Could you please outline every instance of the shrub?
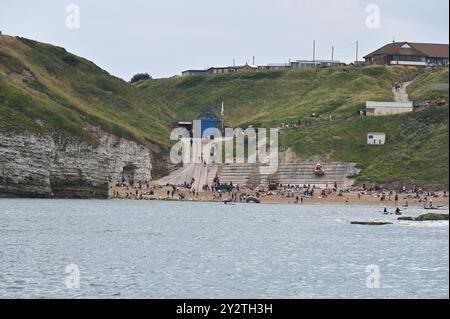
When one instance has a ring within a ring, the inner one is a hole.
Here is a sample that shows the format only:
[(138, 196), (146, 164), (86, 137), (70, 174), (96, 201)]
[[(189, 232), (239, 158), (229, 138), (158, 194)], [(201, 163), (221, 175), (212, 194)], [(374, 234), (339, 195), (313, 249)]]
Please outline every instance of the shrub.
[(130, 83), (134, 83), (143, 80), (148, 80), (153, 78), (147, 73), (137, 73), (131, 78)]

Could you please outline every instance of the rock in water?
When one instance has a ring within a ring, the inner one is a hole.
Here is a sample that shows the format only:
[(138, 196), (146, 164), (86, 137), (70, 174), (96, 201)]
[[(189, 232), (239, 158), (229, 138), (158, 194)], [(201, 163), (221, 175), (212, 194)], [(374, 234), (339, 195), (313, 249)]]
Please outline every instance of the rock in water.
[(449, 220), (449, 215), (447, 214), (438, 214), (431, 213), (427, 214), (421, 215), (413, 220), (417, 221), (438, 221)]
[(401, 221), (414, 221), (414, 218), (412, 217), (399, 217), (398, 220)]
[(364, 222), (356, 221), (352, 221), (351, 224), (354, 225), (363, 225), (376, 226), (389, 225), (394, 224), (391, 222), (378, 222), (372, 221)]

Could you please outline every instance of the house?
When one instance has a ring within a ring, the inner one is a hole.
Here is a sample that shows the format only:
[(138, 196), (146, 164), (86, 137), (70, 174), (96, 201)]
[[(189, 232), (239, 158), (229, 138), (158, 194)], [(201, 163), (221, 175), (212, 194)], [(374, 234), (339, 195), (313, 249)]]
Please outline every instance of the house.
[(233, 73), (238, 72), (239, 67), (212, 67), (206, 70), (206, 74), (222, 74)]
[(399, 114), (413, 112), (413, 102), (380, 102), (366, 101), (366, 116), (379, 116)]
[(237, 66), (215, 67), (211, 67), (205, 70), (187, 70), (182, 72), (182, 76), (204, 75), (209, 74), (225, 74), (239, 72), (245, 72), (258, 70), (258, 68), (259, 67), (248, 64), (246, 64), (242, 66)]
[(205, 70), (187, 70), (182, 72), (182, 76), (188, 76), (199, 75), (203, 75), (207, 74), (207, 71)]
[(245, 65), (238, 67), (238, 72), (246, 72), (258, 70), (258, 67), (253, 65), (251, 65), (247, 63)]
[(315, 61), (307, 60), (296, 60), (298, 61), (291, 62), (291, 67), (294, 68), (299, 68), (301, 69), (319, 67), (328, 67), (345, 66), (346, 64), (342, 62), (334, 60), (333, 61), (329, 60), (313, 60)]
[(199, 127), (194, 124), (193, 135), (197, 134), (199, 133), (194, 131), (197, 129), (200, 129), (200, 134), (202, 137), (205, 130), (212, 128), (213, 129), (215, 128), (220, 130), (218, 131), (222, 131), (222, 122), (220, 118), (213, 112), (211, 108), (207, 108), (194, 119), (194, 121), (199, 121), (198, 123)]
[(267, 70), (282, 70), (291, 68), (291, 65), (288, 63), (270, 63), (270, 64), (263, 66), (258, 66), (258, 70), (266, 71)]
[(367, 136), (367, 144), (370, 145), (384, 145), (386, 141), (386, 137), (385, 133), (371, 132), (369, 132)]
[(254, 71), (258, 69), (258, 67), (252, 65), (246, 64), (242, 66), (237, 66), (219, 67), (215, 67), (209, 68), (206, 72), (209, 74), (222, 74), (239, 72), (243, 72)]
[(422, 66), (449, 66), (449, 44), (443, 44), (420, 43), (400, 42), (394, 42), (389, 44), (388, 44), (364, 57), (367, 64), (390, 65)]

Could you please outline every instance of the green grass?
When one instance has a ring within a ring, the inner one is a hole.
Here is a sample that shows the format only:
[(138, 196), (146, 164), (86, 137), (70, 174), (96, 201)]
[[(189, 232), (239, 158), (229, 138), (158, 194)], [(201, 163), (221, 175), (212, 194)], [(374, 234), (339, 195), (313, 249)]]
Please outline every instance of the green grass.
[(355, 113), (364, 107), (365, 100), (393, 100), (391, 88), (395, 81), (408, 78), (413, 70), (402, 68), (388, 68), (380, 67), (358, 68), (349, 68), (255, 72), (220, 75), (197, 76), (145, 81), (137, 84), (138, 88), (150, 99), (163, 108), (169, 109), (174, 119), (191, 119), (205, 108), (211, 105), (219, 114), (221, 102), (225, 102), (225, 124), (232, 127), (249, 124), (271, 126), (308, 117), (313, 112), (318, 112), (324, 118), (328, 118), (331, 113), (336, 118), (342, 118)]
[[(385, 117), (366, 117), (332, 125), (316, 127), (306, 127), (290, 130), (283, 134), (280, 142), (285, 148), (290, 147), (302, 158), (308, 158), (318, 155), (327, 160), (334, 160), (356, 162), (363, 171), (356, 177), (358, 182), (393, 183), (397, 182), (410, 183), (414, 182), (426, 185), (448, 185), (448, 106), (426, 109), (405, 115), (400, 115)], [(385, 146), (370, 146), (366, 144), (368, 132), (386, 132), (387, 142)]]
[[(169, 116), (166, 111), (159, 108), (141, 95), (139, 91), (128, 83), (112, 76), (89, 61), (73, 55), (61, 48), (21, 38), (0, 36), (0, 117), (7, 119), (8, 126), (35, 130), (44, 129), (36, 123), (37, 119), (50, 123), (52, 127), (63, 130), (92, 142), (96, 139), (85, 128), (87, 123), (98, 126), (109, 132), (144, 143), (150, 142), (168, 147), (168, 128)], [(12, 81), (13, 76), (21, 76), (25, 70), (33, 77), (25, 77), (22, 84)]]
[(413, 100), (420, 103), (426, 100), (441, 98), (445, 98), (448, 103), (449, 89), (449, 72), (448, 68), (444, 69), (440, 69), (436, 70), (430, 69), (426, 69), (407, 89), (408, 92)]

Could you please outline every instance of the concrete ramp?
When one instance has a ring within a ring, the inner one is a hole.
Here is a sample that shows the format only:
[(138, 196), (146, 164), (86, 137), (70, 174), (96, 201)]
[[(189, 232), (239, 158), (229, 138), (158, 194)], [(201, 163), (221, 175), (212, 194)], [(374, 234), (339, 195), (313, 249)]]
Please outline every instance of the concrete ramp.
[(170, 175), (160, 179), (154, 182), (160, 185), (172, 184), (177, 185), (190, 184), (193, 177), (195, 180), (193, 186), (196, 191), (202, 191), (203, 185), (212, 185), (213, 180), (216, 175), (218, 169), (218, 165), (213, 165), (205, 166), (202, 164), (189, 164), (171, 173)]

